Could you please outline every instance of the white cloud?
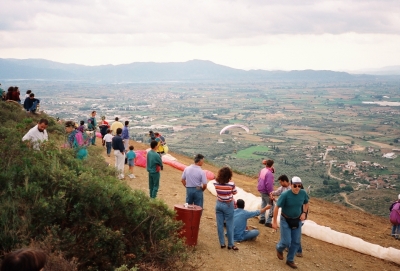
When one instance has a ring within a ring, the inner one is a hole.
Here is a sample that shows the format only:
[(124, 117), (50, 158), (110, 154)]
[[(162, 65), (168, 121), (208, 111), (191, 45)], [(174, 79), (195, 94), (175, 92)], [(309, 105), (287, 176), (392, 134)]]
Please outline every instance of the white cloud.
[(340, 1), (306, 0), (302, 1), (294, 0), (210, 0), (198, 1), (176, 0), (167, 1), (155, 0), (142, 1), (128, 0), (80, 0), (34, 1), (2, 0), (2, 7), (0, 11), (0, 57), (29, 58), (43, 58), (66, 62), (76, 62), (86, 64), (126, 63), (137, 61), (183, 61), (196, 58), (211, 60), (215, 62), (241, 68), (308, 68), (335, 67), (344, 69), (393, 65), (399, 64), (399, 53), (392, 48), (400, 47), (400, 6), (397, 1), (355, 0)]

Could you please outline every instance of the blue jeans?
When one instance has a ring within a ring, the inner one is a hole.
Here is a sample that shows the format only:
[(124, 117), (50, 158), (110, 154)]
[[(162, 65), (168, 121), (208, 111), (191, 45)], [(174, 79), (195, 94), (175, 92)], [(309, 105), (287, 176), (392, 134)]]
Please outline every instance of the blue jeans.
[(400, 239), (400, 225), (394, 225), (393, 224), (392, 229), (391, 235), (395, 237), (396, 239)]
[(112, 142), (106, 142), (107, 155), (110, 155), (111, 152)]
[(283, 216), (281, 216), (280, 219), (280, 240), (276, 246), (277, 251), (281, 253), (283, 252), (285, 248), (289, 248), (289, 251), (287, 255), (287, 261), (292, 262), (294, 261), (295, 254), (298, 252), (299, 247), (301, 243), (301, 231), (302, 221), (299, 221), (299, 225), (297, 229), (291, 229)]
[(216, 211), (217, 228), (219, 241), (221, 246), (225, 245), (224, 228), (224, 222), (225, 220), (227, 233), (228, 241), (228, 247), (230, 247), (234, 246), (234, 242), (233, 238), (234, 236), (233, 225), (234, 209), (234, 205), (233, 201), (227, 203), (217, 200), (215, 209)]
[(33, 102), (32, 106), (26, 111), (29, 111), (33, 113), (35, 113), (37, 108), (38, 102), (39, 101), (34, 101), (36, 102)]
[(198, 188), (194, 187), (187, 187), (186, 190), (186, 203), (191, 204), (193, 204), (201, 207), (202, 209), (203, 207), (203, 191), (201, 187)]
[(94, 129), (93, 134), (93, 136), (91, 140), (91, 144), (94, 145), (95, 145), (96, 137), (96, 132)]
[(259, 234), (259, 230), (255, 229), (251, 230), (245, 231), (243, 238), (244, 239), (240, 241), (243, 241), (250, 240), (256, 238)]
[[(263, 209), (266, 205), (267, 207), (268, 203), (270, 200), (269, 194), (267, 194), (261, 193), (261, 198), (262, 200), (261, 205), (261, 209)], [(260, 220), (265, 219), (265, 213), (267, 212), (262, 212), (264, 213), (260, 213)]]
[(272, 215), (274, 211), (275, 205), (273, 201), (271, 207), (272, 208), (270, 208), (268, 217), (267, 218), (265, 224), (270, 223), (272, 223), (272, 220), (273, 216)]

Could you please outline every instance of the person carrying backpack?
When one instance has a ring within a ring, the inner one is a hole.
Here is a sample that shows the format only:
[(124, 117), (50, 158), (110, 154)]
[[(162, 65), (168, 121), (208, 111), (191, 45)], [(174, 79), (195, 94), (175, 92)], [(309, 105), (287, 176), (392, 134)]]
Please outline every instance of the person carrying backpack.
[(389, 209), (390, 211), (390, 221), (392, 224), (393, 225), (392, 228), (391, 236), (392, 236), (396, 239), (400, 239), (400, 193), (398, 196), (398, 200), (392, 203)]
[(84, 133), (83, 133), (76, 129), (75, 124), (73, 121), (69, 121), (65, 122), (65, 130), (67, 134), (67, 142), (66, 146), (75, 150), (76, 150), (76, 157), (81, 160), (87, 158), (88, 154), (86, 147), (91, 144), (91, 138), (86, 135), (88, 134)]
[(91, 137), (91, 144), (93, 145), (97, 145), (95, 144), (96, 138), (96, 134), (95, 134), (97, 127), (97, 122), (95, 116), (96, 118), (96, 111), (92, 111), (91, 116), (88, 120), (88, 131), (94, 132), (93, 133), (93, 135)]

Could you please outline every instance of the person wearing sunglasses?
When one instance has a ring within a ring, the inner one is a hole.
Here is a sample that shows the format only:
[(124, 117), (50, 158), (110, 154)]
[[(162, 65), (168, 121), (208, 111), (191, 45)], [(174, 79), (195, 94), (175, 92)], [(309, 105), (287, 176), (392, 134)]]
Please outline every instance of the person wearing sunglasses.
[(294, 262), (294, 258), (298, 250), (301, 243), (301, 229), (302, 223), (306, 218), (309, 206), (309, 198), (305, 190), (301, 189), (302, 185), (302, 180), (296, 176), (291, 179), (291, 189), (282, 193), (277, 202), (273, 218), (272, 228), (277, 229), (277, 217), (279, 208), (282, 208), (280, 220), (280, 239), (276, 246), (277, 255), (278, 259), (283, 260), (283, 251), (287, 248), (289, 249), (286, 260), (286, 264), (295, 270), (297, 266)]

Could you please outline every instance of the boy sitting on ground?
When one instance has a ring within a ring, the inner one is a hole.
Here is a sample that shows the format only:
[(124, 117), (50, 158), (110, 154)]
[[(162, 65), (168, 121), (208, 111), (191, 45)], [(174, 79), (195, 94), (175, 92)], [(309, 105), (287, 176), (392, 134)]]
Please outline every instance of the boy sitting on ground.
[(30, 93), (29, 96), (29, 98), (27, 97), (24, 102), (24, 107), (26, 111), (33, 113), (37, 113), (37, 108), (40, 102), (40, 100), (35, 98), (35, 97), (34, 93)]

